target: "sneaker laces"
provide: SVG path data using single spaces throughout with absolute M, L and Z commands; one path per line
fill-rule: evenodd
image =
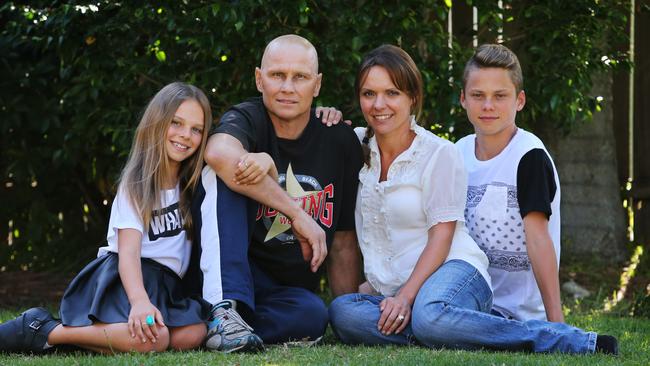
M 216 311 L 215 317 L 219 322 L 222 325 L 224 333 L 229 335 L 234 334 L 240 333 L 243 331 L 253 332 L 253 328 L 244 321 L 235 309 L 229 308 L 218 308 Z M 223 311 L 218 311 L 220 309 Z

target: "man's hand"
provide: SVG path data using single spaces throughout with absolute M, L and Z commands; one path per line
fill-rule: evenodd
M 308 214 L 302 211 L 292 219 L 292 229 L 298 240 L 301 247 L 303 257 L 305 261 L 310 261 L 310 267 L 312 272 L 316 272 L 327 256 L 327 249 L 325 232 L 323 230 Z
M 321 119 L 322 123 L 327 125 L 328 127 L 334 125 L 338 124 L 342 119 L 342 112 L 337 109 L 333 107 L 316 107 L 315 112 L 316 117 Z M 343 122 L 349 125 L 352 124 L 351 120 L 344 120 Z
M 304 259 L 310 262 L 311 271 L 316 272 L 327 256 L 327 249 L 324 231 L 303 209 L 294 199 L 289 196 L 269 174 L 263 174 L 260 182 L 256 184 L 235 184 L 235 172 L 242 157 L 248 153 L 237 139 L 227 134 L 218 133 L 210 137 L 206 151 L 206 161 L 216 173 L 231 190 L 248 197 L 262 204 L 273 208 L 282 213 L 292 221 L 292 228 L 300 243 Z

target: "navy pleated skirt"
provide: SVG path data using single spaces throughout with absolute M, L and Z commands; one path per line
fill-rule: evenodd
M 60 313 L 63 326 L 89 326 L 96 322 L 105 323 L 127 323 L 131 307 L 118 272 L 118 255 L 114 253 L 108 253 L 92 261 L 74 278 L 64 293 L 60 308 Z M 141 261 L 144 286 L 151 302 L 162 314 L 165 325 L 169 327 L 177 327 L 206 322 L 210 315 L 210 304 L 198 296 L 188 296 L 181 284 L 181 278 L 167 267 L 150 259 L 143 258 Z

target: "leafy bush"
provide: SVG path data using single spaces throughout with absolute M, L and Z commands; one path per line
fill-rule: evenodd
M 296 33 L 312 40 L 318 50 L 325 83 L 318 104 L 338 106 L 357 123 L 363 123 L 352 91 L 356 68 L 363 54 L 383 43 L 399 44 L 413 56 L 423 73 L 426 84 L 423 122 L 436 132 L 452 139 L 470 130 L 458 103 L 462 66 L 473 50 L 461 46 L 456 35 L 449 41 L 447 26 L 451 1 L 415 0 L 403 2 L 314 0 L 267 2 L 260 0 L 236 1 L 164 1 L 158 6 L 140 2 L 103 0 L 91 4 L 72 1 L 40 1 L 24 4 L 10 1 L 0 5 L 0 104 L 2 115 L 0 122 L 2 187 L 0 191 L 0 270 L 58 268 L 64 270 L 76 269 L 93 255 L 103 239 L 116 179 L 128 152 L 134 127 L 145 103 L 162 85 L 175 80 L 189 81 L 207 91 L 217 115 L 231 104 L 256 94 L 252 75 L 266 43 L 279 34 Z M 504 2 L 504 11 L 497 8 L 496 1 L 468 1 L 479 8 L 479 40 L 493 42 L 498 27 L 504 27 L 506 43 L 523 57 L 529 104 L 519 121 L 533 127 L 550 121 L 567 131 L 598 108 L 596 100 L 588 95 L 593 72 L 612 66 L 621 58 L 614 47 L 623 34 L 627 1 L 594 2 L 585 0 L 537 2 Z

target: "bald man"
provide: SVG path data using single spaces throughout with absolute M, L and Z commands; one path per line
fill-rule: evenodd
M 195 222 L 195 240 L 201 247 L 200 266 L 203 273 L 202 296 L 214 305 L 206 347 L 226 352 L 261 349 L 263 343 L 277 343 L 291 341 L 317 340 L 324 334 L 328 319 L 326 306 L 314 292 L 319 288 L 323 267 L 327 268 L 330 288 L 334 296 L 357 291 L 360 262 L 354 230 L 354 208 L 362 155 L 358 140 L 350 127 L 343 124 L 328 128 L 318 120 L 312 108 L 313 99 L 319 94 L 322 76 L 318 71 L 318 54 L 310 41 L 295 35 L 285 35 L 272 40 L 267 46 L 255 75 L 256 86 L 261 96 L 233 106 L 223 116 L 207 145 L 205 170 L 193 203 Z

